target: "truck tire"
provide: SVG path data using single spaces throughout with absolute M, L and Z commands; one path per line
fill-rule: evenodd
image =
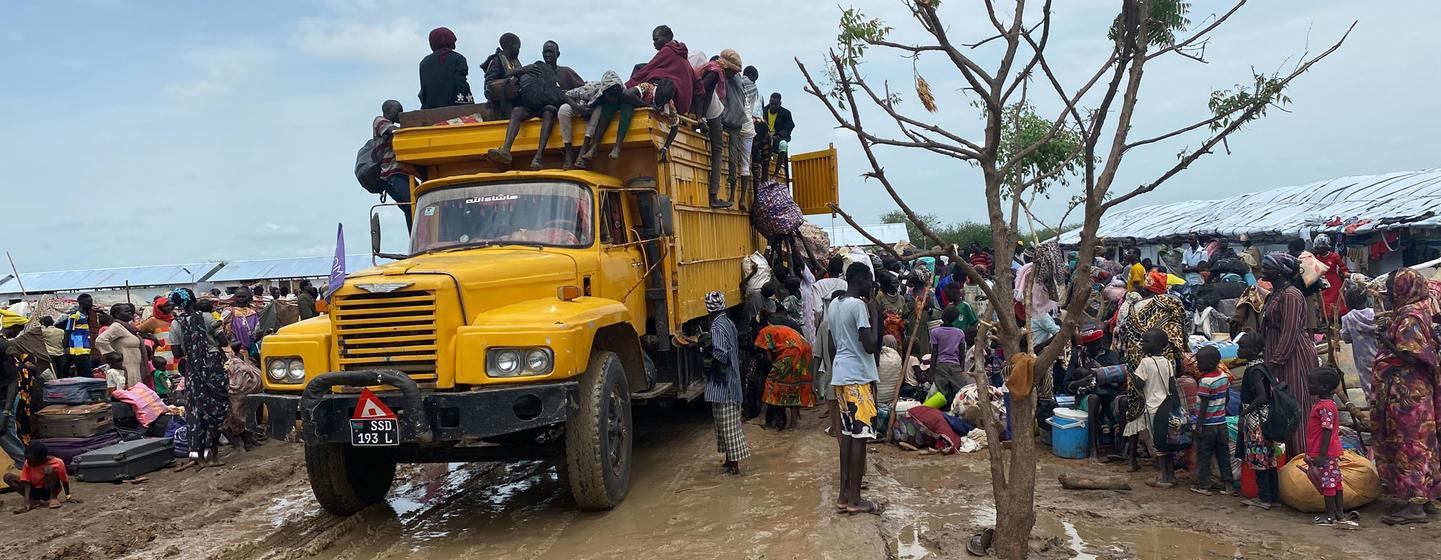
M 588 369 L 579 379 L 579 410 L 567 419 L 565 439 L 566 477 L 578 507 L 585 510 L 600 510 L 609 509 L 619 504 L 628 491 L 632 457 L 630 392 L 623 365 L 614 352 L 600 351 L 592 355 Z
M 325 510 L 335 515 L 344 516 L 352 515 L 384 498 L 391 487 L 396 469 L 396 463 L 379 450 L 353 447 L 342 443 L 305 445 L 305 459 L 308 476 L 315 498 Z

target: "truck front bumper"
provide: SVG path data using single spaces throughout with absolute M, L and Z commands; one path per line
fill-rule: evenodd
M 334 385 L 362 387 L 384 384 L 396 387 L 400 391 L 378 391 L 375 395 L 397 414 L 401 427 L 401 443 L 454 442 L 495 437 L 564 422 L 578 407 L 576 382 L 545 383 L 449 392 L 421 391 L 403 373 L 392 370 L 368 370 L 322 374 L 311 380 L 302 395 L 267 393 L 250 395 L 247 400 L 252 420 L 263 421 L 272 438 L 285 438 L 295 432 L 305 443 L 350 443 L 350 423 L 359 399 L 356 393 L 337 394 L 329 391 Z

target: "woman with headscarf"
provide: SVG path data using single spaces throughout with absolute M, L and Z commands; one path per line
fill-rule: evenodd
M 126 303 L 119 303 L 111 306 L 110 313 L 114 323 L 96 338 L 95 347 L 105 356 L 116 352 L 122 356 L 127 385 L 122 389 L 127 389 L 143 382 L 147 376 L 145 348 L 141 335 L 131 323 L 135 318 L 136 313 L 133 305 Z
M 1179 365 L 1186 343 L 1184 328 L 1186 312 L 1180 299 L 1168 293 L 1168 279 L 1166 273 L 1152 272 L 1143 277 L 1139 291 L 1127 294 L 1118 311 L 1119 331 L 1116 338 L 1119 349 L 1129 366 L 1135 369 L 1147 355 L 1142 348 L 1142 336 L 1150 329 L 1159 329 L 1166 335 L 1167 346 L 1162 353 L 1175 364 Z
M 454 33 L 446 27 L 437 27 L 429 33 L 429 44 L 433 52 L 423 58 L 419 65 L 419 76 L 421 87 L 419 93 L 422 109 L 429 109 L 473 102 L 473 96 L 467 79 L 468 65 L 464 56 L 454 51 L 457 39 Z
M 229 411 L 229 384 L 225 368 L 225 358 L 221 349 L 226 346 L 226 335 L 219 323 L 207 319 L 207 314 L 197 309 L 195 296 L 191 290 L 182 288 L 171 292 L 168 298 L 181 312 L 171 324 L 170 336 L 173 350 L 186 361 L 186 421 L 191 459 L 201 467 L 222 465 L 219 459 L 219 438 L 221 428 Z
M 749 457 L 750 451 L 741 423 L 742 390 L 740 372 L 740 349 L 737 330 L 727 314 L 724 295 L 716 290 L 705 295 L 705 305 L 711 316 L 710 330 L 712 345 L 710 352 L 713 363 L 708 369 L 704 397 L 712 406 L 718 449 L 725 457 L 722 467 L 723 472 L 734 475 L 740 475 L 738 462 Z
M 1264 341 L 1264 363 L 1275 379 L 1288 385 L 1286 389 L 1298 401 L 1301 411 L 1310 411 L 1317 401 L 1317 397 L 1308 391 L 1308 375 L 1318 364 L 1314 343 L 1305 327 L 1305 297 L 1296 284 L 1300 273 L 1299 259 L 1286 253 L 1272 252 L 1262 258 L 1262 279 L 1272 284 L 1273 290 L 1264 303 L 1261 316 L 1261 335 Z M 1298 422 L 1292 440 L 1287 443 L 1287 450 L 1304 449 L 1306 422 Z
M 150 317 L 144 320 L 138 327 L 138 331 L 155 336 L 156 342 L 152 356 L 165 359 L 165 369 L 161 371 L 155 371 L 153 375 L 153 388 L 157 394 L 163 396 L 167 394 L 171 383 L 175 382 L 178 371 L 178 364 L 171 350 L 168 334 L 174 319 L 174 305 L 166 297 L 160 297 L 155 300 Z
M 1334 250 L 1331 239 L 1326 234 L 1320 234 L 1315 237 L 1312 252 L 1317 261 L 1328 267 L 1323 276 L 1328 285 L 1321 292 L 1323 318 L 1328 323 L 1335 323 L 1349 311 L 1341 296 L 1343 281 L 1349 274 L 1344 257 Z
M 1405 501 L 1404 505 L 1381 520 L 1390 525 L 1403 525 L 1427 522 L 1424 506 L 1431 500 L 1441 498 L 1441 462 L 1438 455 L 1436 382 L 1441 363 L 1438 359 L 1438 341 L 1431 327 L 1430 295 L 1427 282 L 1417 271 L 1403 267 L 1388 278 L 1386 289 L 1392 308 L 1390 322 L 1382 325 L 1374 368 L 1373 436 L 1376 464 L 1380 476 L 1395 497 Z

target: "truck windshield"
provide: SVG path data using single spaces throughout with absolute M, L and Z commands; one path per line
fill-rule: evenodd
M 524 183 L 498 183 L 450 187 L 420 195 L 415 205 L 415 218 L 412 236 L 412 254 L 456 247 L 496 244 L 517 244 L 568 247 L 587 247 L 593 243 L 593 207 L 591 190 L 579 184 L 562 182 L 528 182 Z

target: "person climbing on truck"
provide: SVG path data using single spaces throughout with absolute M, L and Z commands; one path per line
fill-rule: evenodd
M 398 123 L 403 107 L 399 101 L 388 100 L 382 103 L 382 114 L 374 119 L 372 126 L 374 137 L 379 140 L 377 144 L 377 156 L 380 166 L 380 176 L 383 182 L 385 195 L 400 205 L 400 209 L 403 213 L 408 230 L 412 229 L 413 215 L 411 209 L 410 177 L 396 161 L 392 141 L 393 132 L 399 128 Z
M 700 79 L 700 95 L 695 106 L 695 113 L 702 121 L 702 127 L 708 135 L 711 161 L 708 186 L 711 208 L 726 208 L 731 206 L 735 200 L 734 183 L 734 161 L 730 162 L 731 193 L 730 200 L 719 199 L 721 167 L 716 163 L 722 160 L 723 150 L 726 146 L 724 134 L 728 128 L 725 123 L 727 109 L 726 100 L 729 89 L 726 84 L 741 71 L 741 58 L 734 50 L 726 49 L 714 60 L 708 61 L 697 69 Z M 733 129 L 739 135 L 739 123 Z M 744 95 L 737 91 L 736 96 Z

